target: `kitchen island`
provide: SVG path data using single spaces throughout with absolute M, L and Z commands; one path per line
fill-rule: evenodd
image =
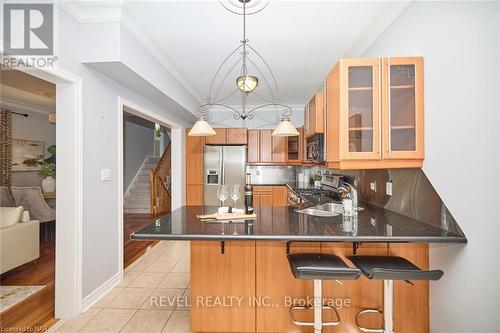
M 295 207 L 255 207 L 257 219 L 228 222 L 200 221 L 196 215 L 213 213 L 218 208 L 203 206 L 184 206 L 156 220 L 152 224 L 133 234 L 131 239 L 144 240 L 191 240 L 191 325 L 194 332 L 309 332 L 310 328 L 296 326 L 291 322 L 288 311 L 289 305 L 309 301 L 312 296 L 312 281 L 294 279 L 285 254 L 311 252 L 336 254 L 350 264 L 346 257 L 355 253 L 362 255 L 398 255 L 408 259 L 423 269 L 428 269 L 428 243 L 466 243 L 467 239 L 452 217 L 443 217 L 443 222 L 438 225 L 417 220 L 368 203 L 362 203 L 363 209 L 354 217 L 319 217 L 298 213 Z M 354 321 L 355 314 L 362 308 L 382 308 L 382 282 L 369 280 L 363 277 L 354 281 L 343 281 L 342 285 L 334 281 L 323 281 L 323 293 L 325 300 L 333 303 L 337 306 L 342 322 L 338 327 L 325 327 L 324 332 L 359 332 Z M 413 286 L 404 282 L 395 281 L 395 332 L 429 332 L 429 284 L 425 281 L 416 281 Z M 367 317 L 364 325 L 380 325 L 380 318 Z M 304 316 L 305 321 L 312 316 Z

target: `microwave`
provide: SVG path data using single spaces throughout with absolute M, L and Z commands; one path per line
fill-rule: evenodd
M 324 134 L 318 133 L 306 139 L 306 160 L 313 163 L 324 164 Z

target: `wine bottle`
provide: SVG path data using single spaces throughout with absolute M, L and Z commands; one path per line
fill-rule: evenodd
M 245 206 L 245 214 L 250 215 L 254 213 L 253 204 L 253 188 L 251 184 L 251 175 L 247 172 L 246 179 L 246 184 L 244 188 Z

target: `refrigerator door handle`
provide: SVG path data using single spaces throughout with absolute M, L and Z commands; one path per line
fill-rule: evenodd
M 221 174 L 220 178 L 221 177 L 219 185 L 225 185 L 225 181 L 224 164 L 224 149 L 223 147 L 219 147 L 219 169 Z

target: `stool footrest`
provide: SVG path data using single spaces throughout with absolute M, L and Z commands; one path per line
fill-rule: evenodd
M 308 322 L 300 321 L 296 320 L 293 314 L 294 311 L 313 310 L 313 306 L 292 306 L 289 310 L 290 316 L 292 321 L 295 325 L 302 326 L 314 326 L 314 322 Z M 335 307 L 327 305 L 323 305 L 322 308 L 323 309 L 333 310 L 335 314 L 336 318 L 336 321 L 330 322 L 324 322 L 323 321 L 322 326 L 336 326 L 341 323 L 340 322 L 340 318 L 337 310 Z
M 359 318 L 363 315 L 370 313 L 375 313 L 379 314 L 383 316 L 383 312 L 377 309 L 366 309 L 357 313 L 355 318 L 355 322 L 358 327 L 362 332 L 369 333 L 383 333 L 385 332 L 384 328 L 368 328 L 360 325 L 359 320 Z

